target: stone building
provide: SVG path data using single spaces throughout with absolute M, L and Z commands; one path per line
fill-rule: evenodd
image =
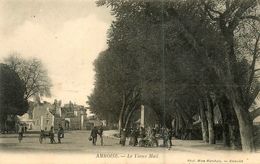
M 53 106 L 50 103 L 46 102 L 42 103 L 39 103 L 35 105 L 32 113 L 33 117 L 34 124 L 32 129 L 35 130 L 48 130 L 52 127 L 50 126 L 54 126 L 54 115 L 50 112 L 50 108 Z
M 46 130 L 50 130 L 51 126 L 54 126 L 54 129 L 57 130 L 59 126 L 59 124 L 63 126 L 65 129 L 70 130 L 81 130 L 86 129 L 86 123 L 87 119 L 86 108 L 83 106 L 78 105 L 70 103 L 66 104 L 62 107 L 61 105 L 61 101 L 59 101 L 55 100 L 53 104 L 45 101 L 41 102 L 40 100 L 32 101 L 28 104 L 30 104 L 28 112 L 23 117 L 19 117 L 22 122 L 26 122 L 30 128 L 27 129 L 30 130 L 35 131 Z
M 84 106 L 73 104 L 70 102 L 69 104 L 65 104 L 61 109 L 61 118 L 64 118 L 65 122 L 64 127 L 69 130 L 82 130 L 86 129 L 86 128 L 85 124 L 87 119 L 86 108 Z

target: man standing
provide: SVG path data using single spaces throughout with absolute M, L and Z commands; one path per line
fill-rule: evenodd
M 158 143 L 158 142 L 156 138 L 156 130 L 154 127 L 151 131 L 151 139 L 154 146 L 155 143 L 157 148 L 159 146 Z
M 122 146 L 125 146 L 126 138 L 126 129 L 122 129 L 121 132 L 120 138 L 120 142 Z
M 103 146 L 103 126 L 102 124 L 99 128 L 98 133 L 100 137 L 101 142 L 101 146 Z
M 167 129 L 163 126 L 161 129 L 160 134 L 161 132 L 161 136 L 163 140 L 163 146 L 165 147 L 167 144 L 168 138 Z
M 96 145 L 97 137 L 98 131 L 96 127 L 94 126 L 95 127 L 91 130 L 92 144 L 95 145 Z
M 168 144 L 169 147 L 174 146 L 172 144 L 172 140 L 173 130 L 171 128 L 167 130 L 168 132 L 168 136 L 169 146 Z
M 130 139 L 129 144 L 130 146 L 134 146 L 135 139 L 134 138 L 135 134 L 133 133 L 135 133 L 134 128 L 131 127 L 130 130 Z
M 65 137 L 64 136 L 64 132 L 63 128 L 59 123 L 58 133 L 58 137 L 57 135 L 58 139 L 58 143 L 61 143 L 61 138 Z
M 22 124 L 18 124 L 18 139 L 20 144 L 21 142 L 21 141 L 23 137 L 23 132 L 24 132 Z
M 138 139 L 139 135 L 140 131 L 139 133 L 139 128 L 136 128 L 134 131 L 134 145 L 135 147 L 138 143 Z
M 49 135 L 51 144 L 56 143 L 54 137 L 54 127 L 52 125 L 51 128 L 49 132 Z

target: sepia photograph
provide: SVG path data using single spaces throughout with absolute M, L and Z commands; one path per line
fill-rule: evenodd
M 254 0 L 0 0 L 0 163 L 5 164 L 89 164 L 93 163 L 134 164 L 259 164 L 260 158 L 260 0 Z

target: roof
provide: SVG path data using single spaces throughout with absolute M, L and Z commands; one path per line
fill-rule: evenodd
M 33 120 L 29 118 L 29 114 L 27 113 L 23 114 L 25 115 L 19 116 L 17 115 L 18 120 L 22 122 L 29 122 L 33 121 Z

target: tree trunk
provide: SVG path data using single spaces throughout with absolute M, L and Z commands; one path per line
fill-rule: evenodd
M 214 117 L 213 106 L 211 101 L 210 98 L 207 98 L 207 110 L 208 108 L 207 116 L 208 124 L 209 140 L 209 144 L 215 144 L 215 139 L 214 124 Z
M 236 125 L 232 124 L 230 124 L 228 128 L 229 128 L 230 143 L 231 150 L 232 149 L 234 150 L 239 149 L 239 145 L 237 141 L 239 139 L 237 139 L 239 136 L 239 134 L 237 134 L 237 129 Z
M 121 109 L 119 118 L 118 127 L 119 132 L 120 131 L 123 123 L 122 122 L 123 110 Z
M 230 114 L 228 118 L 229 118 L 228 120 L 228 124 L 230 140 L 230 147 L 234 150 L 238 150 L 242 148 L 241 145 L 241 139 L 239 130 L 239 126 L 237 117 L 235 112 L 233 106 L 230 106 Z
M 179 121 L 179 117 L 177 113 L 176 114 L 176 118 L 175 122 L 176 126 L 175 124 L 176 128 L 175 129 L 175 134 L 176 138 L 179 138 L 179 128 L 180 130 Z
M 118 129 L 121 135 L 121 130 L 123 123 L 123 118 L 125 107 L 126 99 L 125 101 L 126 98 L 124 94 L 123 97 L 122 106 L 120 112 L 118 125 Z
M 229 128 L 227 123 L 223 123 L 222 125 L 222 129 L 223 143 L 224 147 L 230 147 L 230 139 Z
M 204 106 L 202 101 L 201 100 L 199 101 L 200 105 L 199 110 L 200 108 L 200 115 L 201 123 L 202 135 L 203 141 L 207 143 L 208 142 L 209 142 L 208 130 L 207 119 L 205 113 L 205 111 Z
M 121 127 L 124 127 L 129 113 L 130 107 L 130 105 L 128 104 L 126 105 L 125 106 L 122 118 L 122 123 Z
M 5 133 L 6 128 L 6 124 L 7 116 L 5 113 L 1 113 L 0 116 L 0 129 L 2 133 Z
M 231 95 L 232 93 L 232 102 L 236 115 L 238 119 L 240 135 L 241 136 L 242 150 L 246 152 L 254 152 L 255 150 L 253 130 L 253 122 L 250 116 L 250 114 L 248 110 L 244 108 L 243 101 L 241 98 L 241 97 L 237 91 L 233 89 Z
M 227 24 L 229 20 L 225 19 L 231 15 L 229 14 L 222 14 L 220 15 L 219 24 L 220 28 L 227 43 L 229 51 L 228 56 L 225 57 L 227 65 L 227 69 L 226 70 L 227 74 L 226 75 L 229 79 L 227 82 L 228 85 L 234 85 L 232 89 L 230 87 L 227 94 L 230 95 L 232 104 L 234 108 L 238 121 L 241 140 L 242 146 L 242 150 L 247 152 L 251 152 L 255 151 L 255 147 L 253 137 L 253 122 L 250 116 L 248 109 L 247 109 L 245 104 L 247 104 L 243 99 L 242 93 L 238 91 L 242 88 L 239 88 L 239 81 L 240 77 L 238 73 L 237 64 L 238 62 L 236 57 L 235 50 L 234 32 L 236 27 L 239 23 L 239 19 L 238 18 L 242 16 L 250 6 L 251 5 L 251 1 L 245 1 L 238 10 L 241 10 L 238 12 L 236 12 L 236 18 L 234 18 L 232 22 L 227 26 Z
M 178 122 L 179 126 L 179 135 L 180 139 L 183 139 L 184 133 L 184 122 L 182 117 L 179 113 L 179 118 L 178 116 L 179 120 L 178 118 L 179 124 Z
M 128 125 L 133 113 L 135 110 L 135 108 L 133 108 L 128 114 L 128 115 L 125 122 L 124 128 L 127 129 Z
M 118 125 L 118 129 L 120 134 L 121 134 L 121 130 L 123 125 L 123 119 L 125 110 L 126 102 L 126 95 L 124 94 L 122 98 L 122 104 L 119 116 Z
M 218 101 L 218 105 L 220 110 L 222 121 L 222 130 L 223 140 L 223 144 L 226 148 L 226 146 L 229 147 L 230 145 L 230 139 L 229 126 L 228 119 L 230 119 L 229 115 L 230 116 L 232 116 L 228 113 L 230 113 L 228 110 L 228 105 L 224 104 L 226 102 L 222 102 L 223 100 L 221 102 L 221 99 L 219 103 Z

